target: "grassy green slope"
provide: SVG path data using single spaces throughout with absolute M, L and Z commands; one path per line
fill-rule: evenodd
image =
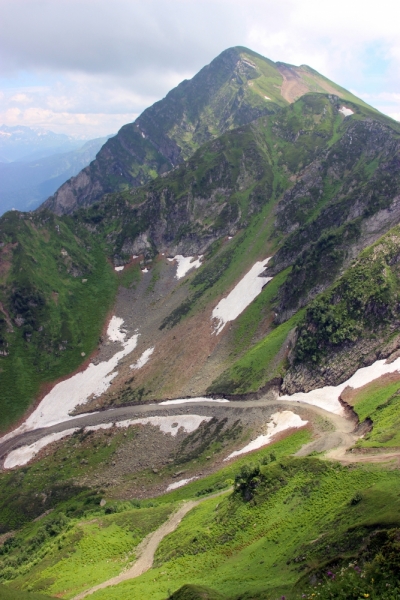
M 104 509 L 92 507 L 91 511 L 87 511 L 86 520 L 76 519 L 63 515 L 47 518 L 40 523 L 25 529 L 24 536 L 18 536 L 13 539 L 12 554 L 14 559 L 3 558 L 2 577 L 11 571 L 16 559 L 21 563 L 15 570 L 18 576 L 9 587 L 39 591 L 46 590 L 46 594 L 73 598 L 77 593 L 118 574 L 135 559 L 135 549 L 142 540 L 164 522 L 175 507 L 172 503 L 154 507 L 132 508 L 131 503 L 127 502 L 118 506 Z M 121 511 L 112 514 L 112 509 Z
M 233 484 L 236 490 L 203 502 L 186 516 L 176 531 L 164 538 L 157 551 L 154 568 L 138 578 L 95 593 L 93 599 L 122 600 L 134 597 L 152 597 L 156 600 L 164 600 L 187 583 L 195 587 L 180 592 L 197 594 L 196 586 L 202 586 L 229 599 L 254 598 L 301 597 L 301 593 L 311 594 L 318 591 L 309 587 L 310 580 L 327 586 L 326 573 L 330 569 L 342 575 L 341 587 L 346 586 L 351 575 L 345 571 L 350 562 L 361 565 L 372 557 L 366 549 L 378 531 L 384 543 L 388 538 L 385 532 L 400 526 L 399 483 L 397 471 L 379 466 L 345 467 L 314 458 L 296 459 L 289 457 L 310 438 L 308 430 L 302 430 L 253 454 L 244 456 L 215 473 L 162 496 L 152 502 L 113 502 L 99 507 L 100 495 L 87 491 L 59 503 L 54 512 L 39 521 L 26 524 L 14 537 L 7 541 L 0 554 L 0 576 L 10 590 L 28 590 L 70 598 L 79 591 L 115 575 L 132 560 L 137 542 L 166 519 L 179 500 L 203 497 L 207 494 Z M 380 598 L 381 580 L 371 581 L 371 575 L 357 580 L 358 594 L 370 593 L 372 598 Z M 393 583 L 393 573 L 388 562 L 385 582 Z M 25 469 L 26 475 L 37 468 L 32 466 Z M 382 565 L 377 567 L 382 578 Z
M 0 584 L 0 597 L 4 600 L 48 600 L 49 596 L 41 594 L 27 592 L 23 592 L 9 589 L 9 588 Z
M 400 436 L 399 432 L 400 418 L 400 398 L 399 394 L 400 386 L 400 381 L 392 381 L 390 376 L 379 379 L 364 387 L 354 392 L 350 402 L 361 423 L 367 419 L 371 422 L 372 430 L 357 441 L 356 448 L 392 448 L 396 449 L 400 447 Z
M 98 592 L 92 597 L 123 600 L 135 595 L 163 600 L 173 590 L 186 583 L 206 585 L 231 598 L 263 598 L 289 592 L 302 574 L 331 560 L 349 560 L 356 554 L 371 530 L 396 526 L 400 518 L 398 502 L 399 485 L 396 473 L 365 468 L 343 468 L 338 465 L 327 465 L 316 459 L 274 461 L 258 470 L 246 470 L 238 479 L 238 492 L 224 499 L 218 498 L 205 502 L 191 512 L 176 531 L 163 540 L 156 554 L 156 568 L 137 579 L 120 585 L 116 588 Z M 243 500 L 248 489 L 252 501 Z
M 79 239 L 68 220 L 60 221 L 50 214 L 31 216 L 10 212 L 3 216 L 0 222 L 0 233 L 3 262 L 0 285 L 0 341 L 3 354 L 0 358 L 0 428 L 6 428 L 23 414 L 39 391 L 41 386 L 73 371 L 96 348 L 107 311 L 110 307 L 116 290 L 116 277 L 101 248 L 96 241 L 81 229 Z
M 17 472 L 0 476 L 1 496 L 4 500 L 1 513 L 3 531 L 6 523 L 14 529 L 19 529 L 0 549 L 0 581 L 8 582 L 13 589 L 31 589 L 51 594 L 68 590 L 67 597 L 75 595 L 78 591 L 86 588 L 89 581 L 93 585 L 120 572 L 127 563 L 133 560 L 135 547 L 145 535 L 159 525 L 182 500 L 204 498 L 208 494 L 229 488 L 232 484 L 237 470 L 249 460 L 245 456 L 212 474 L 152 500 L 126 502 L 108 501 L 104 508 L 98 505 L 103 496 L 93 490 L 84 490 L 74 487 L 73 479 L 87 470 L 109 458 L 121 442 L 122 433 L 112 440 L 111 446 L 97 447 L 95 453 L 89 445 L 85 454 L 82 447 L 75 449 L 77 439 L 85 437 L 80 434 L 73 436 L 59 452 L 66 460 L 64 469 L 60 469 L 53 457 L 46 458 Z M 257 454 L 259 461 L 268 460 L 271 451 L 279 458 L 295 452 L 310 439 L 309 430 L 302 430 L 270 447 L 260 450 Z M 76 462 L 76 453 L 80 459 L 83 455 L 90 460 L 89 466 L 82 466 L 80 461 Z M 53 507 L 54 512 L 37 521 L 32 519 Z M 41 489 L 47 495 L 45 501 L 36 494 L 37 489 Z M 100 494 L 108 495 L 104 490 Z

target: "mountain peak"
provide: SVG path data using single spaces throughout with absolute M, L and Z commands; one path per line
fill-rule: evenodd
M 139 187 L 170 170 L 189 158 L 201 145 L 231 129 L 244 125 L 264 116 L 273 114 L 305 94 L 312 92 L 334 94 L 346 100 L 365 105 L 361 100 L 307 66 L 298 67 L 281 62 L 276 63 L 245 47 L 238 46 L 226 49 L 192 78 L 182 82 L 162 99 L 144 111 L 135 121 L 122 127 L 118 134 L 104 145 L 91 165 L 62 185 L 56 193 L 45 202 L 44 206 L 59 215 L 74 212 L 78 207 L 90 205 L 97 201 L 106 193 L 121 191 L 130 187 Z

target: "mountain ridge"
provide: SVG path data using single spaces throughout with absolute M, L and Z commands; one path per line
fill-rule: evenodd
M 77 207 L 91 205 L 104 194 L 124 189 L 128 186 L 141 186 L 155 177 L 166 172 L 191 156 L 200 145 L 230 129 L 252 121 L 263 115 L 274 113 L 289 102 L 281 93 L 282 84 L 288 83 L 290 102 L 308 91 L 335 92 L 345 99 L 366 105 L 350 93 L 311 70 L 273 62 L 243 47 L 236 47 L 226 50 L 198 73 L 189 81 L 182 82 L 163 99 L 144 111 L 132 124 L 125 125 L 116 136 L 105 145 L 94 162 L 77 176 L 62 186 L 43 206 L 59 214 L 72 213 Z M 282 74 L 276 65 L 282 65 L 281 70 L 286 70 L 286 75 Z
M 214 81 L 216 91 L 229 100 L 176 119 L 176 111 L 157 139 L 166 147 L 157 156 L 151 141 L 157 121 L 145 120 L 135 139 L 164 171 L 157 177 L 141 164 L 144 186 L 127 185 L 103 195 L 102 180 L 96 180 L 98 200 L 71 205 L 70 214 L 56 215 L 49 206 L 31 213 L 7 212 L 0 220 L 0 428 L 10 430 L 0 440 L 0 578 L 10 597 L 29 599 L 31 592 L 70 599 L 93 592 L 93 600 L 225 598 L 231 600 L 275 598 L 331 598 L 391 600 L 399 596 L 400 334 L 400 125 L 361 102 L 319 87 L 309 68 L 286 65 L 278 67 L 254 53 L 234 49 L 230 62 L 241 56 L 234 80 Z M 149 540 L 158 540 L 149 569 L 125 581 Z M 272 112 L 253 118 L 269 101 L 264 95 L 277 94 Z M 187 100 L 188 81 L 173 91 Z M 194 508 L 178 524 L 181 506 Z M 172 515 L 177 527 L 163 537 Z M 166 110 L 162 100 L 149 113 Z M 129 151 L 120 158 L 129 171 Z M 106 583 L 125 582 L 101 589 Z

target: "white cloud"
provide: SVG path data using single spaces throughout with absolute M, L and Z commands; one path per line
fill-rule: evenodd
M 27 109 L 11 108 L 4 111 L 0 111 L 0 123 L 4 123 L 10 126 L 23 125 L 35 128 L 42 128 L 70 135 L 79 135 L 86 138 L 93 138 L 115 132 L 125 124 L 135 119 L 137 115 L 130 113 L 109 114 L 107 113 L 85 113 L 57 112 L 47 109 L 37 107 Z
M 12 96 L 10 100 L 19 104 L 23 104 L 22 105 L 31 103 L 33 99 L 26 94 L 22 93 L 18 93 L 13 96 Z
M 26 125 L 29 118 L 36 119 L 33 113 L 25 112 L 24 108 L 30 107 L 48 111 L 52 126 L 64 132 L 66 115 L 75 132 L 95 131 L 95 120 L 105 125 L 98 134 L 109 132 L 109 126 L 130 121 L 147 106 L 161 98 L 182 79 L 190 77 L 228 46 L 245 45 L 272 59 L 297 64 L 308 64 L 345 87 L 357 87 L 362 94 L 387 92 L 400 93 L 400 45 L 398 41 L 398 4 L 393 0 L 381 0 L 378 7 L 367 0 L 337 0 L 333 3 L 323 3 L 319 0 L 253 0 L 173 0 L 149 0 L 145 3 L 131 0 L 56 0 L 0 0 L 0 73 L 3 77 L 5 98 L 1 99 L 0 115 L 13 108 L 21 110 Z M 27 76 L 37 86 L 48 90 L 29 92 L 23 82 Z M 81 116 L 91 114 L 87 121 Z

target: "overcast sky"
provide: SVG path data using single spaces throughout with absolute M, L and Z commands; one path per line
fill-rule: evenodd
M 125 123 L 132 121 L 148 106 L 162 97 L 183 79 L 189 78 L 227 47 L 239 45 L 246 46 L 273 60 L 309 65 L 387 114 L 400 121 L 400 6 L 398 0 L 337 0 L 330 2 L 318 0 L 28 0 L 0 0 L 0 124 L 39 127 L 80 137 L 94 137 L 115 132 Z

